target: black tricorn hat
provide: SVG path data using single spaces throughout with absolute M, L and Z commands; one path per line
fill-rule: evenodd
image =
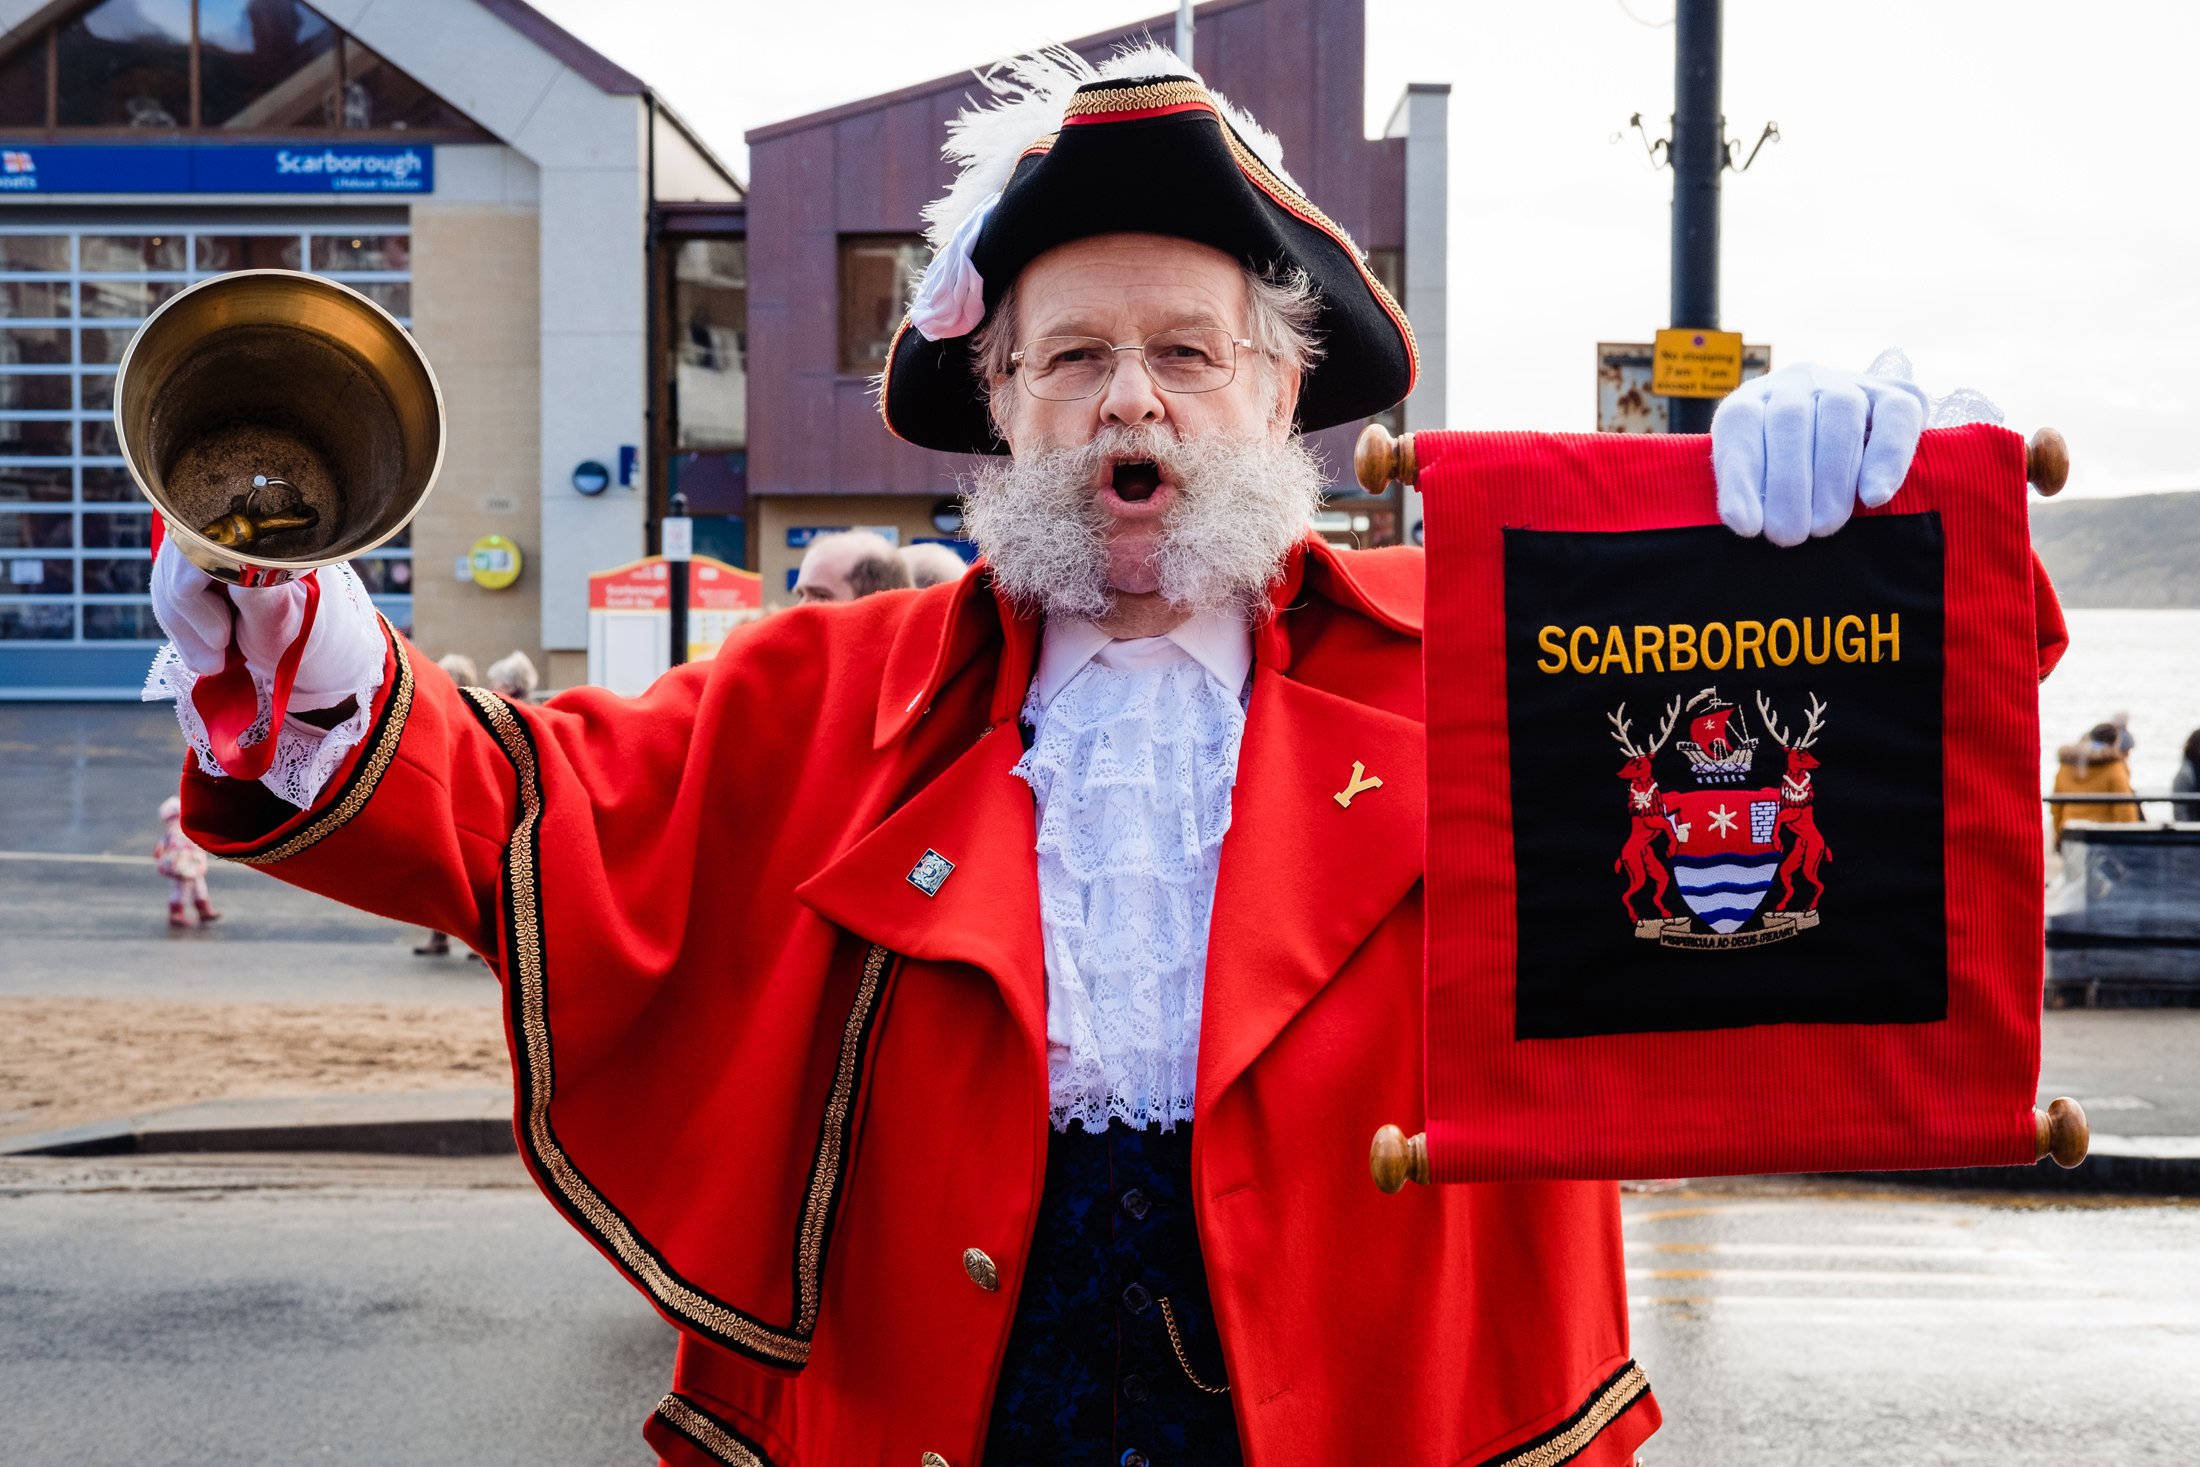
M 1349 235 L 1306 199 L 1283 169 L 1276 142 L 1194 76 L 1162 70 L 1175 59 L 1153 47 L 1116 58 L 1098 75 L 1079 58 L 1056 52 L 1022 62 L 1010 104 L 964 114 L 947 151 L 964 159 L 964 173 L 948 196 L 928 210 L 939 251 L 891 345 L 879 392 L 880 411 L 890 432 L 917 445 L 950 452 L 1004 453 L 973 366 L 971 337 L 1027 264 L 1051 248 L 1094 235 L 1129 232 L 1170 235 L 1214 247 L 1259 272 L 1303 270 L 1320 293 L 1315 330 L 1323 355 L 1300 389 L 1296 424 L 1309 432 L 1382 412 L 1410 393 L 1418 372 L 1417 350 L 1403 311 L 1372 273 Z M 1083 82 L 1050 103 L 1045 84 L 1054 79 Z M 995 195 L 986 190 L 1005 160 L 1008 170 Z

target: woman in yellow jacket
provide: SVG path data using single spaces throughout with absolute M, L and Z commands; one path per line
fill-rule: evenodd
M 2132 789 L 2120 741 L 2120 730 L 2111 722 L 2095 726 L 2080 743 L 2061 748 L 2053 793 L 2130 794 Z M 2065 822 L 2075 820 L 2108 823 L 2131 823 L 2141 819 L 2140 807 L 2131 802 L 2108 801 L 2100 803 L 2076 802 L 2054 804 L 2053 811 L 2056 845 L 2059 850 Z

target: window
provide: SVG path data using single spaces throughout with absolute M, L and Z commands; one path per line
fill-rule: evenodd
M 238 233 L 110 226 L 79 232 L 43 232 L 0 225 L 0 649 L 12 642 L 110 643 L 153 642 L 163 638 L 147 601 L 152 516 L 124 465 L 112 420 L 113 366 L 149 311 L 194 280 L 248 265 L 310 266 L 379 300 L 402 319 L 409 313 L 409 236 L 400 230 L 364 234 L 326 228 Z M 376 605 L 402 627 L 411 621 L 412 564 L 409 537 L 403 535 L 356 563 Z M 247 14 L 282 13 L 264 0 L 251 0 Z M 0 650 L 0 683 L 5 683 L 6 653 Z
M 39 30 L 0 39 L 0 128 L 297 133 L 434 131 L 488 139 L 471 119 L 341 30 L 302 0 L 97 0 Z
M 839 298 L 840 316 L 839 369 L 843 374 L 872 375 L 884 370 L 888 348 L 907 310 L 917 280 L 931 259 L 930 249 L 916 236 L 850 236 L 841 238 L 839 249 Z
M 348 129 L 406 129 L 474 130 L 470 120 L 404 72 L 348 36 L 343 43 L 345 88 L 342 114 L 336 125 Z
M 57 125 L 65 127 L 122 127 L 170 131 L 190 124 L 192 0 L 106 0 L 56 28 L 58 62 Z
M 673 258 L 672 335 L 676 449 L 728 449 L 745 447 L 746 377 L 746 240 L 735 238 L 694 238 L 677 242 Z
M 295 0 L 199 0 L 200 120 L 205 127 L 269 130 L 331 127 L 339 87 L 337 31 L 325 20 Z
M 37 42 L 23 47 L 0 61 L 0 127 L 19 128 L 41 128 L 47 125 L 47 64 L 50 42 L 42 38 Z

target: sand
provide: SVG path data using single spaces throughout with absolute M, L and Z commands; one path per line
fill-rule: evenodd
M 182 1003 L 80 998 L 0 998 L 0 1136 L 50 1130 L 206 1100 L 250 1097 L 407 1091 L 506 1084 L 510 1074 L 497 1007 L 400 1007 L 365 1004 Z

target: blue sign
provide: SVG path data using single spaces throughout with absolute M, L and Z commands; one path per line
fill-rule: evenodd
M 786 532 L 786 543 L 788 548 L 803 549 L 822 536 L 843 532 L 850 527 L 844 525 L 838 526 L 822 526 L 790 527 Z
M 0 145 L 0 194 L 319 194 L 336 193 L 421 194 L 433 192 L 433 146 L 300 143 L 296 145 Z

